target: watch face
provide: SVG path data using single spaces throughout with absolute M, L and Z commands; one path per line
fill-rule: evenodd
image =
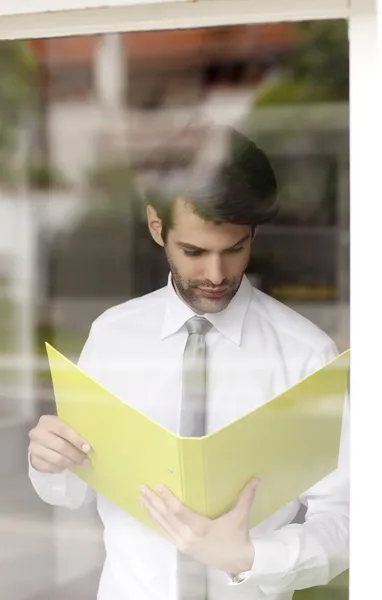
M 231 582 L 236 584 L 241 583 L 247 579 L 251 572 L 252 571 L 248 571 L 235 575 L 229 575 Z

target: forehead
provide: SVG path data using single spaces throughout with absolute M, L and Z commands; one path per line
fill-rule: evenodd
M 233 246 L 241 239 L 250 232 L 250 227 L 246 225 L 239 225 L 228 223 L 221 223 L 204 220 L 193 211 L 192 204 L 184 198 L 178 197 L 175 202 L 173 209 L 173 226 L 171 231 L 174 241 L 191 244 L 203 248 L 210 248 L 215 247 L 224 248 Z

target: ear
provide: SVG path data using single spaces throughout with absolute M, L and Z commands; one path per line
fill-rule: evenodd
M 162 236 L 162 222 L 153 206 L 148 205 L 146 211 L 148 227 L 151 235 L 154 241 L 160 246 L 164 247 L 164 242 Z

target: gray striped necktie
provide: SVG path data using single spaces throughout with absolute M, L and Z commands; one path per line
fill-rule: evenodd
M 205 336 L 212 326 L 208 320 L 202 317 L 195 316 L 187 321 L 186 326 L 189 333 L 184 352 L 183 363 L 182 394 L 179 429 L 179 435 L 183 437 L 200 437 L 206 434 L 206 385 L 207 379 L 206 354 L 206 345 Z M 206 596 L 206 571 L 204 566 L 185 554 L 178 552 L 178 600 L 203 600 Z
M 183 360 L 182 397 L 179 431 L 179 435 L 183 437 L 202 437 L 205 433 L 205 419 L 206 387 L 207 370 L 206 367 L 206 348 L 205 335 L 213 325 L 205 318 L 195 316 L 187 321 L 186 326 L 189 333 L 185 348 Z

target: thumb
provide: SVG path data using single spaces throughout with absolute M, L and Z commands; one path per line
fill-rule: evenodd
M 260 478 L 254 478 L 249 481 L 242 490 L 239 495 L 235 504 L 234 509 L 235 513 L 239 516 L 247 518 L 249 515 L 252 505 L 256 491 L 260 483 Z

